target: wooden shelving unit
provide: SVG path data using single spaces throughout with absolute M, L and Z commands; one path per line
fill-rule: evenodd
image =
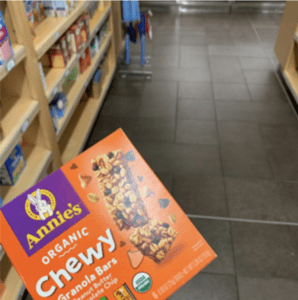
M 280 65 L 281 73 L 284 78 L 286 83 L 291 91 L 294 98 L 298 105 L 298 3 L 295 1 L 288 1 L 285 8 L 276 42 L 275 49 L 275 53 L 279 61 Z
M 119 42 L 120 34 L 114 32 L 114 28 L 121 28 L 121 16 L 119 12 L 120 2 L 105 1 L 103 10 L 98 9 L 90 21 L 89 39 L 85 46 L 89 47 L 92 40 L 105 21 L 109 19 L 109 32 L 87 70 L 77 78 L 66 94 L 68 101 L 67 111 L 59 123 L 57 133 L 54 129 L 49 109 L 49 104 L 54 94 L 61 86 L 70 72 L 78 63 L 80 57 L 85 49 L 78 53 L 73 55 L 65 69 L 44 68 L 47 90 L 44 90 L 40 73 L 38 62 L 47 51 L 85 11 L 88 5 L 88 1 L 80 1 L 75 10 L 67 18 L 46 18 L 36 29 L 36 36 L 32 38 L 25 11 L 23 1 L 0 1 L 0 8 L 3 13 L 10 38 L 13 46 L 14 56 L 5 65 L 0 67 L 0 95 L 2 104 L 1 121 L 4 133 L 4 138 L 0 143 L 0 160 L 1 166 L 5 162 L 15 145 L 22 141 L 23 152 L 26 160 L 26 166 L 14 186 L 1 186 L 1 195 L 4 205 L 22 193 L 41 179 L 47 171 L 47 173 L 54 171 L 81 152 L 109 88 L 116 69 L 116 57 L 115 44 L 122 44 L 123 36 Z M 1 279 L 5 284 L 6 290 L 1 300 L 15 300 L 21 298 L 25 286 L 0 245 L 0 259 Z M 107 51 L 107 67 L 101 81 L 102 87 L 100 95 L 97 99 L 91 98 L 84 102 L 80 101 L 96 70 L 105 53 Z
M 1 261 L 1 270 L 0 277 L 6 287 L 12 286 L 12 288 L 6 288 L 6 289 L 3 296 L 2 296 L 1 300 L 9 300 L 14 299 L 18 300 L 21 299 L 23 292 L 24 294 L 25 287 L 21 279 L 15 269 L 11 265 L 10 261 L 6 255 L 4 255 Z

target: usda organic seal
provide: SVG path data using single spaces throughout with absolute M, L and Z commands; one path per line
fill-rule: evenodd
M 144 272 L 140 272 L 135 275 L 133 279 L 133 286 L 136 291 L 140 293 L 144 293 L 148 291 L 151 287 L 152 285 L 152 280 L 149 274 L 148 274 Z

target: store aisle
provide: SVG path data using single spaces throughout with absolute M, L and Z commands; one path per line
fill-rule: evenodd
M 298 292 L 298 162 L 297 158 L 298 140 L 298 122 L 274 73 L 277 63 L 273 51 L 281 16 L 272 14 L 259 15 L 231 14 L 174 15 L 156 12 L 152 20 L 154 40 L 147 45 L 148 54 L 152 56 L 153 72 L 153 81 L 115 79 L 86 146 L 89 147 L 119 127 L 123 129 L 187 214 L 193 215 L 191 220 L 218 254 L 218 258 L 209 266 L 173 295 L 169 299 L 238 300 L 296 300 Z M 131 48 L 136 52 L 139 45 Z

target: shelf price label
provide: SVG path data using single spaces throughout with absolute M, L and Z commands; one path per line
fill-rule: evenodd
M 56 32 L 54 37 L 56 38 L 54 39 L 58 39 L 59 37 L 59 32 L 58 31 Z
M 7 64 L 6 69 L 7 67 L 8 72 L 12 70 L 14 68 L 15 64 L 14 60 L 12 59 L 8 61 Z
M 67 69 L 64 74 L 64 77 L 67 77 L 70 73 L 69 69 Z
M 24 133 L 26 131 L 30 124 L 29 120 L 27 119 L 23 124 L 21 128 L 22 133 Z
M 55 96 L 58 91 L 58 87 L 56 86 L 55 86 L 52 92 L 52 96 Z

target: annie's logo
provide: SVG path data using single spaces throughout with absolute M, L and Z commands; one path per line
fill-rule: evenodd
M 53 215 L 53 211 L 55 210 L 56 206 L 56 200 L 54 196 L 50 191 L 37 189 L 36 192 L 27 195 L 28 198 L 25 203 L 25 209 L 28 216 L 34 220 L 44 220 L 48 217 Z M 45 195 L 48 200 L 48 201 L 44 200 L 41 195 Z M 33 211 L 31 206 L 33 205 L 34 209 Z
M 28 198 L 25 203 L 25 209 L 28 216 L 34 220 L 48 220 L 48 222 L 37 230 L 35 234 L 27 233 L 27 238 L 29 249 L 31 249 L 36 245 L 44 238 L 61 225 L 68 221 L 72 219 L 76 216 L 81 214 L 82 210 L 79 203 L 74 206 L 70 203 L 67 204 L 67 208 L 62 214 L 60 211 L 56 211 L 56 216 L 53 217 L 56 206 L 56 200 L 54 196 L 50 191 L 42 189 L 43 190 L 38 189 L 32 193 L 27 195 Z M 46 198 L 47 200 L 43 199 L 42 196 Z
M 61 170 L 57 170 L 25 193 L 1 208 L 3 214 L 23 248 L 29 257 L 38 251 L 71 227 L 77 223 L 90 213 Z

